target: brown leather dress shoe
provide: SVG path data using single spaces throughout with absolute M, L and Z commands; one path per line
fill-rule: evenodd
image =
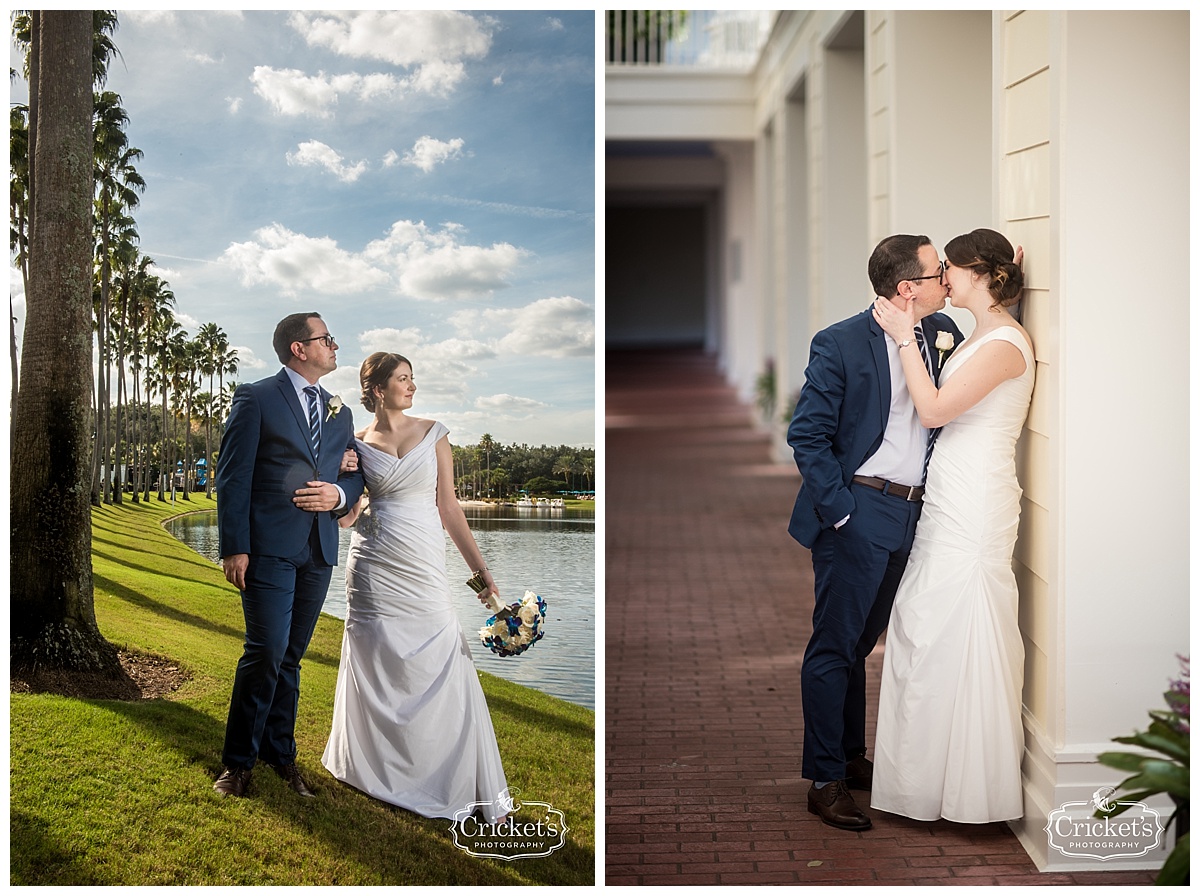
M 860 831 L 870 829 L 873 823 L 856 805 L 844 781 L 834 781 L 819 789 L 813 784 L 808 793 L 808 810 L 812 813 L 818 815 L 825 824 L 845 830 Z
M 230 796 L 243 797 L 247 790 L 251 775 L 251 770 L 244 768 L 235 768 L 225 767 L 214 785 L 214 790 L 223 797 Z
M 315 794 L 308 786 L 301 776 L 297 766 L 293 763 L 277 765 L 271 766 L 275 771 L 298 795 L 308 798 L 314 798 Z
M 872 786 L 873 772 L 873 763 L 863 755 L 849 759 L 846 764 L 846 784 L 849 789 L 855 790 L 870 791 Z

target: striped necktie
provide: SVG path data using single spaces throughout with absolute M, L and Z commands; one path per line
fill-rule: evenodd
M 319 398 L 318 387 L 310 385 L 304 388 L 307 399 L 309 426 L 310 430 L 310 440 L 313 452 L 314 458 L 319 458 L 320 433 L 319 404 Z
M 925 365 L 931 376 L 936 382 L 935 373 L 930 352 L 928 350 L 924 336 L 923 329 L 921 326 L 917 326 L 914 331 L 914 336 L 922 354 Z
M 927 368 L 934 383 L 937 381 L 931 355 L 927 348 L 922 327 L 918 325 L 914 331 L 914 336 L 923 356 Z M 927 440 L 922 477 L 923 485 L 934 446 L 941 428 L 930 430 Z

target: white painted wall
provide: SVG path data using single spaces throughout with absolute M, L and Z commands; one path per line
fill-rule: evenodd
M 1095 762 L 1096 752 L 1117 748 L 1110 738 L 1147 726 L 1147 710 L 1163 706 L 1161 694 L 1178 671 L 1175 653 L 1187 653 L 1189 620 L 1188 495 L 1188 97 L 1189 52 L 1187 12 L 1028 12 L 996 14 L 998 67 L 1003 82 L 997 107 L 998 197 L 1006 223 L 1030 249 L 1025 320 L 1038 349 L 1038 381 L 1021 463 L 1026 493 L 1017 561 L 1026 647 L 1026 817 L 1015 828 L 1029 852 L 1045 870 L 1158 866 L 1162 853 L 1122 863 L 1067 858 L 1046 845 L 1045 813 L 1125 777 Z M 1111 492 L 1096 485 L 1112 476 L 1141 481 Z M 1154 345 L 1139 348 L 1137 334 L 1145 330 Z M 1147 482 L 1147 468 L 1165 474 Z
M 1067 711 L 1064 735 L 1068 744 L 1100 741 L 1147 721 L 1137 707 L 1157 706 L 1168 677 L 1178 670 L 1173 654 L 1188 651 L 1188 474 L 1189 276 L 1188 13 L 1074 13 L 1066 15 L 1062 92 L 1060 192 L 1062 205 L 1060 244 L 1063 313 L 1063 432 L 1067 433 L 1065 566 Z M 1137 487 L 1101 498 L 1093 483 L 1116 472 L 1140 480 Z M 1119 640 L 1123 649 L 1121 663 L 1095 645 Z M 1097 563 L 1097 543 L 1113 545 Z

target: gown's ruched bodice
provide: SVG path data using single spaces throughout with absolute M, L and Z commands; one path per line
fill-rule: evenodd
M 1018 377 L 1004 381 L 973 407 L 942 428 L 928 467 L 924 504 L 908 564 L 894 603 L 886 639 L 871 806 L 917 819 L 986 822 L 1022 817 L 1020 771 L 1023 741 L 1020 713 L 1024 650 L 1017 621 L 1018 593 L 1011 562 L 1019 524 L 1021 490 L 1016 477 L 1015 447 L 1028 411 L 1034 380 L 1034 357 L 1021 332 L 1012 327 L 999 327 L 950 357 L 939 379 L 945 385 L 980 346 L 996 338 L 1017 345 L 1025 358 L 1026 370 Z
M 322 762 L 335 777 L 379 799 L 429 817 L 450 818 L 474 805 L 489 822 L 507 814 L 507 787 L 491 720 L 467 641 L 451 602 L 445 559 L 446 543 L 436 502 L 437 463 L 435 445 L 449 431 L 436 421 L 418 445 L 400 459 L 358 440 L 357 446 L 370 500 L 352 535 L 346 576 L 348 612 L 340 662 L 331 735 Z

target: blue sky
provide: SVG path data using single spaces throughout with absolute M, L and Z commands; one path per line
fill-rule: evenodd
M 503 443 L 595 445 L 595 13 L 583 12 L 164 12 L 121 11 L 107 88 L 120 94 L 130 118 L 129 141 L 145 153 L 138 167 L 148 186 L 135 213 L 143 247 L 176 294 L 176 315 L 190 333 L 209 320 L 224 328 L 243 362 L 237 381 L 260 379 L 279 369 L 269 344 L 276 321 L 293 311 L 319 311 L 339 343 L 338 369 L 321 382 L 348 402 L 360 427 L 368 418 L 357 401 L 357 367 L 372 350 L 397 351 L 413 360 L 418 391 L 413 414 L 443 420 L 455 445 L 476 442 L 485 431 Z M 12 99 L 25 100 L 25 85 L 15 84 Z

